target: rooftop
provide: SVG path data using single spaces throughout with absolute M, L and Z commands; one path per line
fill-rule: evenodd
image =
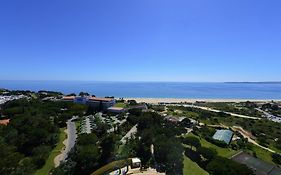
M 5 120 L 0 120 L 0 125 L 6 125 L 7 127 L 8 123 L 9 125 L 10 119 L 3 119 Z
M 109 107 L 108 110 L 124 110 L 124 108 L 120 107 Z
M 73 96 L 65 96 L 61 99 L 66 100 L 73 100 L 77 97 Z
M 141 160 L 138 158 L 132 158 L 132 163 L 141 163 Z
M 217 130 L 213 137 L 213 139 L 225 142 L 225 143 L 229 144 L 232 138 L 233 134 L 233 132 L 229 130 Z
M 89 100 L 94 101 L 102 101 L 109 102 L 115 99 L 111 98 L 100 98 L 96 97 L 92 97 L 90 98 L 89 99 Z

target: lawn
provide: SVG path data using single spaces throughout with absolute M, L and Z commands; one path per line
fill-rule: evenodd
M 184 165 L 183 174 L 186 175 L 208 175 L 208 173 L 197 165 L 195 162 L 191 161 L 188 157 L 184 156 Z
M 272 153 L 261 148 L 255 145 L 251 144 L 252 146 L 251 150 L 253 151 L 245 151 L 251 153 L 255 152 L 257 157 L 258 158 L 267 162 L 275 164 L 274 163 L 272 160 L 271 153 L 272 155 Z
M 58 143 L 56 147 L 53 149 L 48 158 L 46 161 L 45 165 L 40 169 L 36 171 L 34 175 L 47 175 L 54 167 L 54 158 L 61 153 L 61 149 L 62 150 L 64 146 L 63 142 L 66 138 L 67 136 L 65 132 L 63 131 L 67 128 L 61 128 L 60 130 Z
M 126 104 L 124 103 L 117 103 L 113 106 L 116 107 L 125 108 L 126 106 Z
M 121 160 L 112 162 L 102 167 L 96 171 L 91 174 L 92 175 L 99 175 L 108 173 L 118 169 L 118 168 L 122 168 L 129 164 L 130 164 L 131 160 L 132 159 L 124 159 L 126 160 Z
M 203 147 L 215 149 L 217 151 L 218 155 L 226 158 L 229 158 L 239 152 L 240 151 L 236 151 L 229 148 L 222 148 L 215 145 L 209 142 L 202 138 L 201 139 L 197 136 L 191 133 L 187 135 L 187 137 L 189 136 L 193 136 L 199 138 L 202 146 Z
M 81 132 L 81 119 L 77 120 L 75 122 L 76 129 L 78 134 L 82 133 Z

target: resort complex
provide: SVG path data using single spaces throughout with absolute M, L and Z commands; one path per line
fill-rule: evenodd
M 104 0 L 0 0 L 0 175 L 281 175 L 281 0 Z
M 23 91 L 14 96 L 14 91 L 4 90 L 0 98 L 5 99 L 1 106 L 1 116 L 0 125 L 1 131 L 5 131 L 5 135 L 1 135 L 5 143 L 14 145 L 21 144 L 24 150 L 5 150 L 11 153 L 19 154 L 34 161 L 29 169 L 22 170 L 36 175 L 47 174 L 58 175 L 62 174 L 109 175 L 159 175 L 164 174 L 171 175 L 178 174 L 189 175 L 194 171 L 196 175 L 207 174 L 218 175 L 226 171 L 223 167 L 227 167 L 228 175 L 281 175 L 281 146 L 280 123 L 266 116 L 265 112 L 275 118 L 281 117 L 281 101 L 249 101 L 223 102 L 193 101 L 148 103 L 147 101 L 109 97 L 96 97 L 87 93 L 64 95 L 60 92 L 44 91 L 37 92 Z M 20 131 L 17 137 L 26 137 L 28 140 L 13 140 L 13 134 L 15 130 Z M 31 141 L 35 143 L 31 147 L 33 151 L 29 154 L 26 144 Z M 49 137 L 43 137 L 46 132 L 55 139 L 52 142 L 48 141 Z M 3 161 L 21 161 L 21 156 L 14 159 L 3 159 Z M 1 170 L 2 174 L 12 173 L 13 169 Z M 27 137 L 31 131 L 38 133 L 32 137 Z M 41 152 L 32 153 L 39 148 Z M 39 159 L 43 164 L 36 164 Z M 41 147 L 43 142 L 47 147 Z M 14 164 L 15 168 L 21 168 Z

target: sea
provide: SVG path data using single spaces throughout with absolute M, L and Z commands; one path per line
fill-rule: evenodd
M 168 98 L 180 98 L 203 99 L 255 99 L 260 100 L 264 99 L 267 100 L 271 99 L 277 100 L 281 100 L 281 83 L 276 82 L 252 83 L 243 82 L 241 83 L 233 82 L 235 83 L 218 83 L 172 82 L 121 82 L 87 81 L 14 81 L 0 80 L 0 88 L 3 88 L 11 90 L 25 90 L 38 91 L 40 90 L 57 91 L 61 92 L 65 94 L 75 93 L 77 94 L 82 91 L 101 97 L 108 96 L 113 96 L 117 98 Z

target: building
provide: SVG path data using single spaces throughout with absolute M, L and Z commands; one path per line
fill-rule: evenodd
M 106 110 L 109 112 L 114 113 L 121 113 L 125 112 L 125 109 L 120 107 L 110 107 Z
M 11 119 L 2 119 L 4 120 L 0 120 L 0 125 L 4 125 L 7 126 L 9 124 L 10 120 Z
M 141 160 L 138 158 L 133 158 L 131 159 L 132 163 L 131 161 L 131 166 L 132 170 L 134 168 L 140 168 L 141 166 Z
M 225 144 L 229 144 L 231 141 L 233 136 L 233 132 L 229 130 L 217 130 L 213 137 L 213 139 L 221 141 L 227 143 Z
M 61 100 L 63 101 L 74 102 L 74 101 L 76 97 L 74 96 L 64 96 Z
M 86 104 L 89 98 L 90 97 L 84 96 L 78 96 L 74 98 L 74 102 L 77 103 L 82 104 Z
M 91 106 L 97 110 L 100 111 L 105 111 L 110 107 L 114 106 L 115 104 L 116 103 L 114 98 L 102 98 L 86 96 L 65 96 L 60 100 L 64 101 L 75 102 L 73 103 L 87 104 Z
M 251 169 L 252 169 L 255 175 L 280 175 L 281 173 L 281 168 L 274 164 L 270 163 L 267 162 L 255 157 L 248 154 L 244 152 L 239 152 L 241 153 L 237 154 L 231 158 L 232 160 L 241 164 L 245 164 L 247 166 Z
M 87 104 L 88 104 L 93 107 L 100 111 L 105 111 L 109 108 L 115 105 L 116 102 L 114 98 L 104 98 L 90 97 L 87 102 Z
M 179 118 L 172 116 L 167 116 L 163 119 L 172 123 L 176 123 L 175 124 L 180 122 Z

